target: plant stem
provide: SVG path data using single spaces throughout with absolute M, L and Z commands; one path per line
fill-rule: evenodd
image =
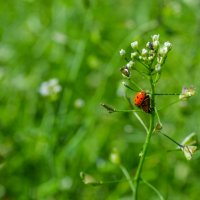
M 138 191 L 140 179 L 143 166 L 147 152 L 151 137 L 154 127 L 155 111 L 155 95 L 154 97 L 155 91 L 155 85 L 154 85 L 152 76 L 150 76 L 151 93 L 151 102 L 152 112 L 150 118 L 150 122 L 148 131 L 145 142 L 143 147 L 142 154 L 140 158 L 138 169 L 137 169 L 135 177 L 135 200 L 139 199 L 138 198 Z
M 129 183 L 131 189 L 133 193 L 133 197 L 135 193 L 135 189 L 133 183 L 129 174 L 125 167 L 122 165 L 120 165 L 120 169 L 121 169 L 126 178 Z

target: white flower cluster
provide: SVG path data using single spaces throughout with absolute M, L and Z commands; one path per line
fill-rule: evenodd
M 62 89 L 62 88 L 59 84 L 58 79 L 54 78 L 52 79 L 51 79 L 47 81 L 41 83 L 39 90 L 39 92 L 42 96 L 47 97 L 53 97 L 59 93 Z
M 141 49 L 141 52 L 139 49 L 139 42 L 137 41 L 133 41 L 130 45 L 133 51 L 130 53 L 130 57 L 131 61 L 128 61 L 128 62 L 125 66 L 120 69 L 123 76 L 128 77 L 128 79 L 131 75 L 131 70 L 134 69 L 134 65 L 136 61 L 138 61 L 144 65 L 153 67 L 152 71 L 153 70 L 158 73 L 162 70 L 162 66 L 164 63 L 168 53 L 171 50 L 172 46 L 170 42 L 168 41 L 161 45 L 159 39 L 159 34 L 156 34 L 151 37 L 151 41 L 149 41 L 146 43 L 146 47 Z M 124 49 L 121 49 L 119 53 L 122 56 L 128 55 Z M 126 56 L 125 59 L 127 62 L 128 58 Z

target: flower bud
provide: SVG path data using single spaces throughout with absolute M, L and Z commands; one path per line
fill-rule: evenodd
M 138 41 L 135 41 L 131 43 L 131 46 L 133 49 L 137 49 L 138 47 Z
M 119 52 L 120 56 L 124 56 L 126 53 L 127 52 L 123 49 L 122 48 Z
M 165 46 L 163 46 L 163 47 L 159 49 L 159 53 L 164 56 L 168 53 L 168 48 Z
M 137 55 L 138 57 L 138 52 L 132 52 L 131 55 L 131 59 L 134 59 Z
M 152 38 L 153 41 L 159 41 L 159 34 L 155 35 L 153 35 Z
M 159 72 L 161 69 L 161 64 L 156 64 L 155 69 L 156 72 Z
M 182 100 L 186 100 L 190 97 L 195 95 L 195 88 L 191 86 L 192 87 L 183 87 L 181 94 L 179 95 L 179 99 Z
M 126 66 L 129 70 L 134 64 L 135 64 L 132 60 L 128 62 Z
M 153 45 L 154 49 L 158 49 L 159 45 L 160 44 L 158 40 L 154 41 L 153 40 Z
M 168 48 L 169 51 L 172 47 L 172 44 L 168 41 L 164 43 L 164 46 Z
M 120 158 L 118 150 L 115 148 L 114 148 L 111 153 L 110 155 L 110 159 L 113 164 L 119 165 L 120 163 Z
M 144 57 L 148 52 L 147 49 L 143 48 L 141 53 Z
M 191 160 L 193 155 L 197 149 L 197 146 L 185 146 L 180 149 L 183 151 L 183 152 L 187 160 Z

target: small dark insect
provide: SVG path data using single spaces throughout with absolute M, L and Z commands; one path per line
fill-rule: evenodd
M 129 69 L 127 69 L 129 68 L 125 66 L 125 67 L 120 68 L 121 73 L 125 76 L 128 77 L 130 77 L 131 73 Z
M 148 45 L 149 49 L 154 50 L 154 47 L 152 42 L 149 42 Z

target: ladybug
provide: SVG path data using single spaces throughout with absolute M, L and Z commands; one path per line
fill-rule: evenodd
M 151 97 L 147 94 L 146 93 L 145 91 L 143 91 L 136 93 L 136 94 L 134 98 L 134 103 L 137 107 L 141 108 L 144 112 L 149 113 L 151 113 L 150 98 Z

